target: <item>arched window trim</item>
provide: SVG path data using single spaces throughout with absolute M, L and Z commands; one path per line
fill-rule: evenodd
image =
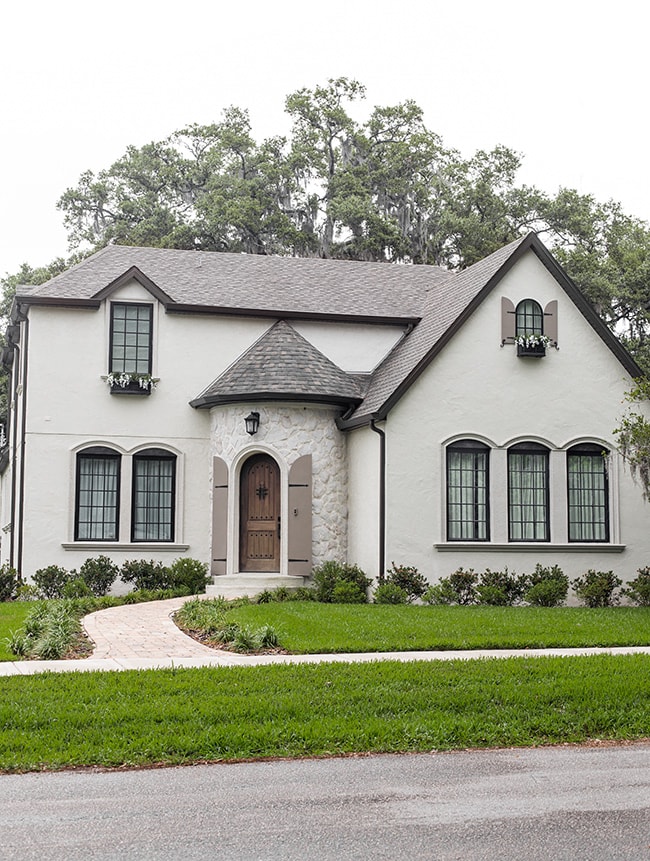
M 448 541 L 490 541 L 489 483 L 489 466 L 490 446 L 475 439 L 460 439 L 449 444 L 446 449 L 446 517 Z
M 610 543 L 610 491 L 607 458 L 611 452 L 604 446 L 596 443 L 582 442 L 569 447 L 566 452 L 567 510 L 567 531 L 569 543 Z
M 550 507 L 549 466 L 550 450 L 542 444 L 524 441 L 508 448 L 507 455 L 508 495 L 508 541 L 513 542 L 550 542 Z
M 544 335 L 544 313 L 540 304 L 534 299 L 527 298 L 518 303 L 515 310 L 515 337 L 535 335 Z
M 76 541 L 119 541 L 121 478 L 121 453 L 107 446 L 96 445 L 83 448 L 76 453 L 75 461 L 75 504 L 74 537 Z

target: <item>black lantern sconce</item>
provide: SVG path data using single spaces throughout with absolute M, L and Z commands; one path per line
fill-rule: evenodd
M 259 412 L 252 411 L 249 415 L 245 417 L 244 422 L 245 420 L 246 432 L 251 436 L 257 433 L 259 426 L 259 422 L 260 416 Z

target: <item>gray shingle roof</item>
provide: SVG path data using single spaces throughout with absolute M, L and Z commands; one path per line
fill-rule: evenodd
M 528 237 L 522 237 L 475 264 L 454 277 L 453 285 L 441 284 L 430 290 L 425 301 L 421 321 L 407 338 L 403 339 L 373 373 L 363 402 L 351 417 L 352 422 L 379 413 L 399 389 L 429 356 L 442 339 L 449 334 L 453 325 L 464 311 Z
M 316 401 L 322 403 L 352 404 L 361 401 L 363 386 L 360 376 L 346 373 L 301 336 L 287 323 L 281 320 L 276 323 L 204 391 L 191 402 L 192 406 L 201 407 L 241 400 L 264 398 Z
M 173 311 L 174 305 L 221 309 L 261 310 L 285 316 L 306 314 L 363 316 L 371 318 L 417 318 L 428 290 L 455 278 L 449 272 L 434 266 L 410 266 L 310 258 L 290 258 L 255 255 L 117 246 L 109 246 L 30 292 L 28 300 L 91 300 L 131 268 L 136 267 L 172 300 L 167 307 Z

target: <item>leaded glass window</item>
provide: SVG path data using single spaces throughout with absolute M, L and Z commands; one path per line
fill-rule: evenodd
M 592 445 L 574 446 L 567 453 L 568 514 L 569 541 L 604 542 L 609 540 L 608 488 L 605 452 L 597 446 Z
M 120 455 L 110 449 L 101 447 L 93 447 L 77 454 L 76 498 L 75 517 L 75 540 L 118 540 L 120 471 Z
M 135 455 L 133 459 L 132 541 L 174 541 L 175 494 L 175 478 L 176 458 L 171 453 L 157 449 L 150 449 Z
M 535 301 L 531 299 L 527 299 L 520 302 L 517 306 L 515 314 L 516 323 L 515 330 L 516 337 L 524 336 L 539 335 L 543 335 L 543 313 L 540 305 Z
M 489 540 L 489 494 L 488 475 L 489 453 L 488 447 L 470 439 L 452 444 L 447 450 L 447 540 L 468 540 L 485 541 Z
M 152 306 L 141 304 L 124 304 L 112 303 L 111 308 L 111 340 L 110 373 L 122 373 L 151 374 L 152 337 Z
M 524 443 L 511 448 L 508 453 L 509 541 L 549 541 L 549 496 L 548 492 L 549 458 L 548 449 L 540 445 L 529 443 Z

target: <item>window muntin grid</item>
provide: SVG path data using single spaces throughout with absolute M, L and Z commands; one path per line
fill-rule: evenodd
M 517 306 L 515 314 L 515 333 L 516 337 L 522 336 L 539 335 L 543 335 L 543 313 L 540 305 L 536 301 L 529 299 L 520 301 Z
M 489 481 L 488 475 L 489 455 L 488 448 L 472 441 L 464 441 L 450 446 L 447 450 L 447 540 L 468 540 L 485 541 L 489 540 Z
M 176 457 L 164 451 L 148 450 L 133 457 L 132 541 L 174 541 L 175 494 L 175 471 Z
M 152 305 L 146 304 L 124 304 L 112 303 L 111 308 L 111 340 L 110 373 L 128 373 L 151 374 L 152 334 Z
M 608 488 L 606 463 L 603 451 L 596 446 L 577 446 L 567 452 L 568 534 L 569 541 L 592 542 L 607 542 L 609 538 L 609 527 Z
M 508 504 L 509 540 L 513 542 L 520 541 L 549 541 L 549 509 L 548 476 L 549 452 L 544 447 L 531 444 L 513 447 L 508 453 Z
M 108 449 L 104 450 L 98 448 L 78 453 L 77 458 L 75 540 L 99 540 L 112 541 L 118 539 L 120 474 L 120 455 Z

